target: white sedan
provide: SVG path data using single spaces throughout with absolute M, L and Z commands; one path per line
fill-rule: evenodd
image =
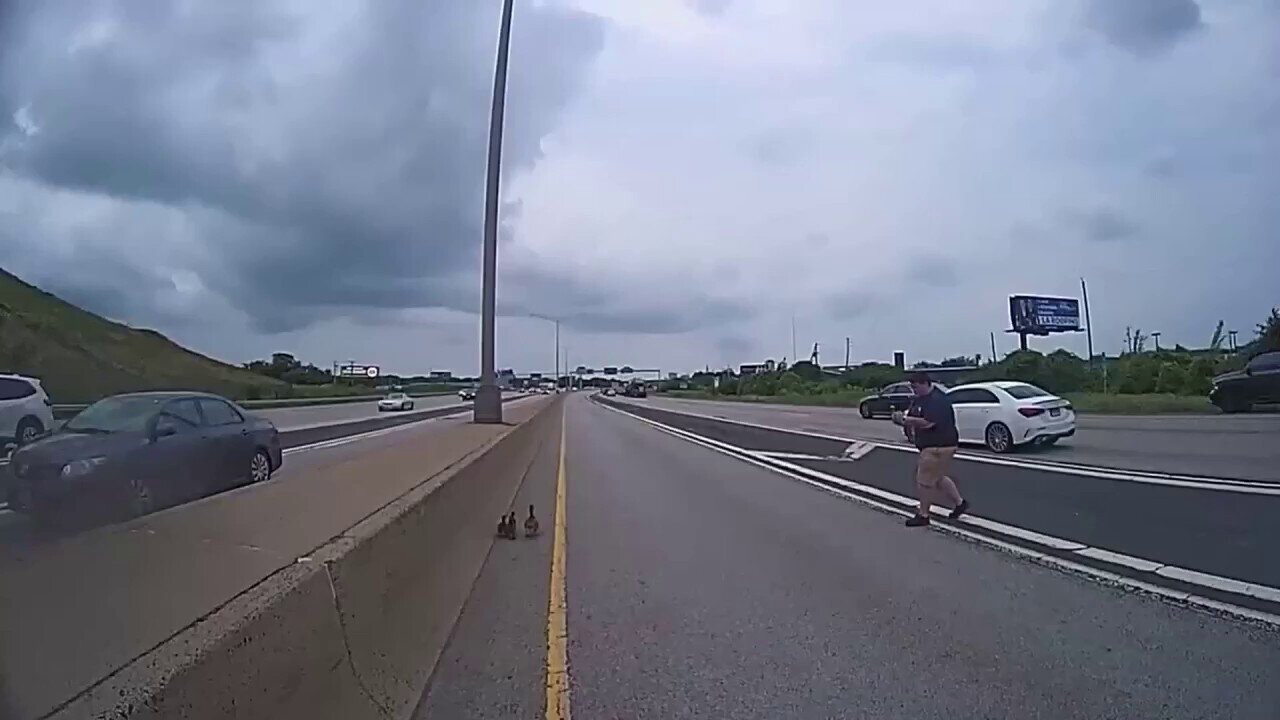
M 1033 443 L 1048 446 L 1075 433 L 1075 413 L 1070 402 L 1033 385 L 1010 380 L 961 385 L 950 389 L 947 394 L 953 406 L 960 442 L 980 444 L 997 453 L 1009 452 L 1019 446 Z
M 398 410 L 405 411 L 414 409 L 414 400 L 404 392 L 391 393 L 384 398 L 378 401 L 378 411 L 391 411 Z

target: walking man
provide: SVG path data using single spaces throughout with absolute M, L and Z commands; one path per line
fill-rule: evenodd
M 926 372 L 913 372 L 908 379 L 915 395 L 901 423 L 919 451 L 916 473 L 916 489 L 919 502 L 916 514 L 904 523 L 909 527 L 929 526 L 930 522 L 930 507 L 936 501 L 947 500 L 953 508 L 948 517 L 957 519 L 969 509 L 969 503 L 963 499 L 954 482 L 947 474 L 958 445 L 958 435 L 953 408 L 946 393 L 935 387 Z

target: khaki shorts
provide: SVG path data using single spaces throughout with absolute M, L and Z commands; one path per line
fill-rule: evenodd
M 916 478 L 917 485 L 928 488 L 935 488 L 939 481 L 948 474 L 957 447 L 929 447 L 920 449 L 917 467 Z

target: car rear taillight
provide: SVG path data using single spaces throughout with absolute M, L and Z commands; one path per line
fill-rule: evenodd
M 1025 417 L 1031 418 L 1042 414 L 1045 412 L 1044 408 L 1036 407 L 1018 407 L 1018 412 Z

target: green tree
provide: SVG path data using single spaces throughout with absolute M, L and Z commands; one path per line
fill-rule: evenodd
M 1256 349 L 1260 351 L 1280 350 L 1280 308 L 1273 308 L 1270 315 L 1264 322 L 1257 325 L 1257 343 L 1261 346 Z
M 1182 364 L 1177 362 L 1163 362 L 1160 366 L 1154 390 L 1161 393 L 1178 394 L 1185 392 L 1190 379 L 1190 374 Z

